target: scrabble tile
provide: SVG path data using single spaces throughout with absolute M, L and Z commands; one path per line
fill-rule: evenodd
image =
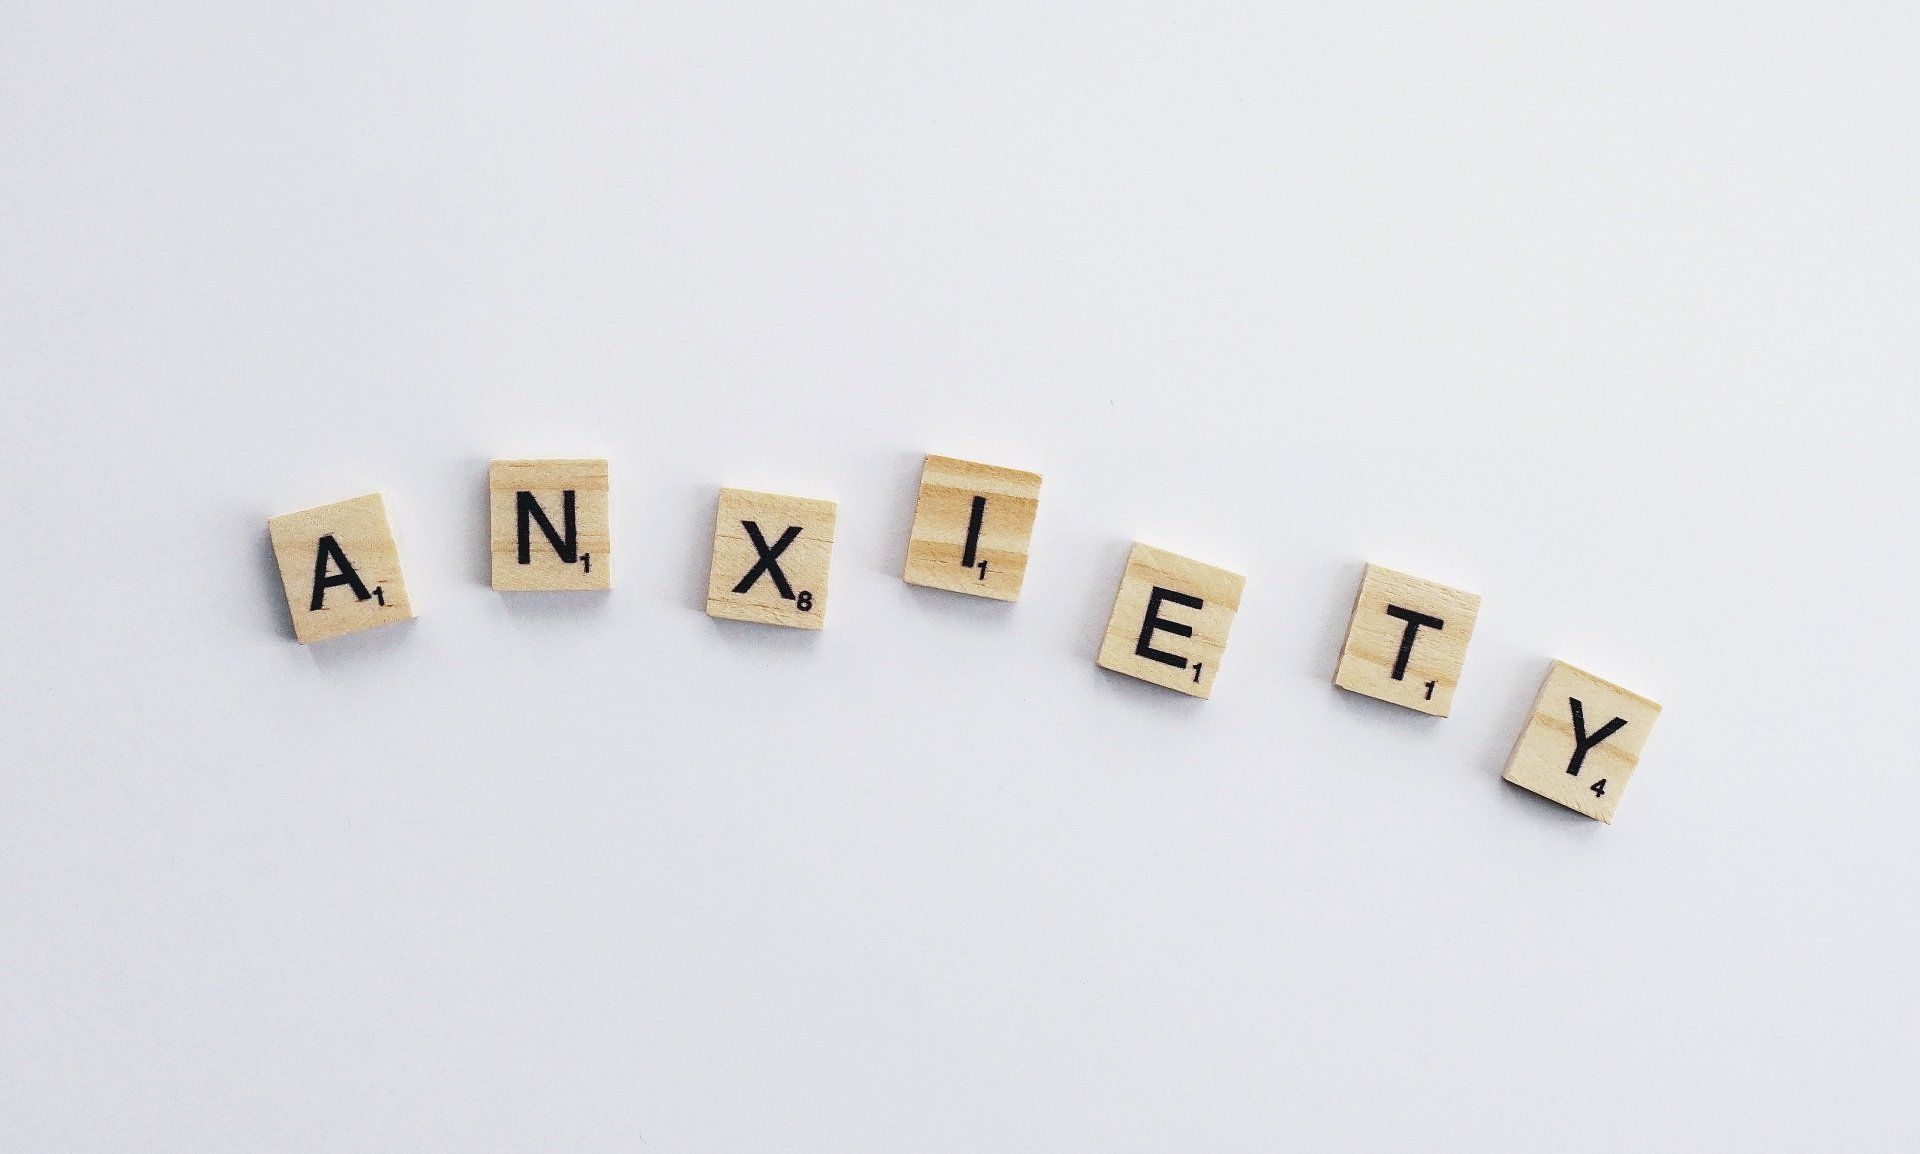
M 1436 716 L 1448 715 L 1480 604 L 1479 596 L 1377 566 L 1367 565 L 1333 683 L 1341 688 Z
M 1200 698 L 1210 697 L 1230 628 L 1244 589 L 1243 576 L 1138 543 L 1132 547 L 1098 658 L 1099 666 Z
M 1504 772 L 1504 779 L 1597 820 L 1610 824 L 1661 706 L 1566 663 L 1554 661 Z
M 378 493 L 270 518 L 268 527 L 298 641 L 304 644 L 410 619 L 413 615 L 401 570 L 397 544 L 391 530 L 382 496 Z
M 906 584 L 1007 601 L 1020 601 L 1020 583 L 1027 579 L 1027 545 L 1033 541 L 1033 516 L 1041 505 L 1041 474 L 930 455 L 920 473 L 920 503 L 914 506 L 914 529 L 906 542 Z
M 833 502 L 722 488 L 719 499 L 706 612 L 715 617 L 808 629 L 822 628 L 826 609 L 829 569 L 837 510 Z
M 1024 578 L 1041 482 L 1040 475 L 934 455 L 926 456 L 903 576 L 907 583 L 1006 601 L 1018 601 Z
M 608 498 L 608 465 L 604 459 L 554 460 L 493 460 L 488 471 L 491 540 L 491 587 L 503 591 L 603 590 L 610 587 L 610 544 Z

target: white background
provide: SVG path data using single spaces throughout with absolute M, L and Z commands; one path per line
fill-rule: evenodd
M 1910 3 L 811 5 L 115 4 L 12 0 L 0 14 L 0 305 L 6 622 L 0 680 L 0 1147 L 23 1151 L 469 1151 L 1912 1150 L 1920 1139 L 1916 516 L 1916 31 Z M 608 596 L 499 595 L 487 589 L 483 469 L 488 456 L 603 455 L 614 463 L 616 589 Z M 265 517 L 378 489 L 389 496 L 419 620 L 309 649 L 293 643 L 267 549 Z M 1047 475 L 1026 597 L 1009 607 L 904 586 L 898 576 L 923 451 L 1031 468 Z M 1578 663 L 1666 705 L 1616 825 L 1600 826 L 1501 783 L 1500 769 L 1550 657 Z M 829 628 L 817 635 L 711 621 L 700 612 L 716 487 L 729 483 L 840 502 Z M 1210 703 L 1099 671 L 1092 659 L 1129 541 L 1137 538 L 1247 573 L 1249 590 Z M 1455 716 L 1433 721 L 1328 684 L 1362 564 L 1370 559 L 1484 594 Z

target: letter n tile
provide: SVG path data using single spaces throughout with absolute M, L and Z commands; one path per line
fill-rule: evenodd
M 611 568 L 607 461 L 603 459 L 495 460 L 490 463 L 488 474 L 492 589 L 504 591 L 604 590 L 610 587 Z

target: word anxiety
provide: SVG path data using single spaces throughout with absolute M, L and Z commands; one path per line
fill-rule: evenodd
M 925 461 L 902 577 L 912 584 L 1008 602 L 1020 599 L 1038 506 L 1040 475 L 929 454 Z M 1211 697 L 1244 588 L 1244 576 L 1136 542 L 1127 560 L 1096 660 L 1107 669 L 1202 699 Z M 488 475 L 492 588 L 505 591 L 605 590 L 612 584 L 606 460 L 496 460 Z M 837 510 L 834 502 L 735 489 L 719 491 L 705 610 L 714 617 L 804 629 L 824 627 Z M 1333 682 L 1344 689 L 1437 717 L 1449 715 L 1480 604 L 1479 596 L 1371 564 L 1365 569 Z M 383 496 L 372 494 L 269 519 L 269 531 L 298 641 L 310 643 L 413 617 Z M 1553 662 L 1503 773 L 1506 780 L 1597 820 L 1610 823 L 1661 706 L 1570 665 Z

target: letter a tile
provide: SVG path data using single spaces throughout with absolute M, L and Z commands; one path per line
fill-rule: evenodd
M 723 488 L 719 498 L 707 604 L 709 616 L 808 629 L 821 629 L 826 609 L 829 569 L 836 519 L 834 502 Z
M 492 460 L 488 469 L 491 540 L 491 587 L 497 591 L 603 590 L 610 587 L 610 540 L 608 498 L 608 463 L 603 459 L 557 460 Z
M 1658 704 L 1562 662 L 1553 662 L 1504 772 L 1505 780 L 1603 822 L 1611 822 L 1647 738 L 1662 709 Z
M 1334 681 L 1338 687 L 1435 716 L 1447 717 L 1481 601 L 1479 596 L 1377 566 L 1367 565 Z
M 1240 604 L 1245 581 L 1243 576 L 1138 543 L 1132 547 L 1097 661 L 1104 668 L 1200 698 L 1210 697 L 1232 621 Z
M 413 618 L 396 547 L 382 496 L 378 493 L 270 518 L 267 524 L 298 641 L 305 644 Z
M 1041 482 L 1040 475 L 934 455 L 926 456 L 903 577 L 907 583 L 1007 601 L 1017 601 L 1023 584 Z

